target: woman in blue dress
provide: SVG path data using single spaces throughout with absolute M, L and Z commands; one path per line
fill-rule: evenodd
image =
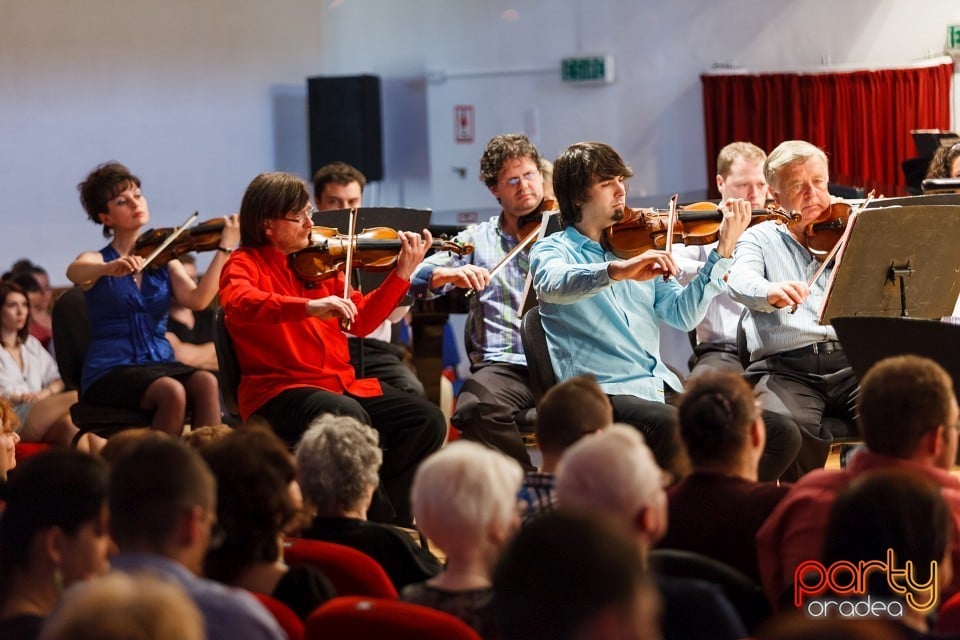
M 147 201 L 141 192 L 139 179 L 118 162 L 98 166 L 78 187 L 81 201 L 91 221 L 103 225 L 103 234 L 112 241 L 102 250 L 82 253 L 68 267 L 67 278 L 84 289 L 91 330 L 91 343 L 85 359 L 81 382 L 81 397 L 89 402 L 149 410 L 153 412 L 153 428 L 172 434 L 181 434 L 189 407 L 194 427 L 221 423 L 218 381 L 214 374 L 175 361 L 172 348 L 165 335 L 171 299 L 188 308 L 200 310 L 208 306 L 217 292 L 220 271 L 239 239 L 239 226 L 236 215 L 226 216 L 219 247 L 208 269 L 198 283 L 192 280 L 178 259 L 159 267 L 152 265 L 140 272 L 145 260 L 133 252 L 140 231 L 150 221 Z

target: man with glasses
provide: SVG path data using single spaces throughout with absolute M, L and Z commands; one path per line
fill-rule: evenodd
M 538 222 L 543 203 L 543 180 L 539 167 L 540 155 L 532 143 L 522 134 L 503 134 L 493 138 L 486 147 L 480 163 L 480 177 L 501 206 L 501 213 L 458 234 L 455 241 L 475 246 L 472 254 L 460 256 L 437 253 L 426 260 L 415 272 L 411 292 L 417 298 L 436 297 L 456 287 L 474 290 L 467 321 L 467 349 L 471 364 L 471 376 L 462 387 L 451 423 L 461 431 L 466 439 L 477 441 L 499 450 L 519 461 L 528 472 L 534 470 L 519 433 L 516 418 L 535 406 L 520 333 L 522 297 L 529 266 L 528 251 L 522 251 L 491 279 L 490 273 L 519 242 L 519 228 L 530 219 Z
M 244 421 L 255 415 L 266 421 L 288 445 L 294 446 L 314 418 L 324 413 L 348 415 L 377 429 L 385 456 L 379 473 L 385 491 L 396 513 L 396 523 L 410 526 L 409 488 L 418 462 L 440 447 L 446 434 L 445 420 L 437 405 L 372 378 L 357 378 L 350 362 L 344 327 L 361 336 L 375 329 L 394 310 L 409 288 L 411 274 L 431 243 L 431 234 L 399 233 L 401 247 L 395 267 L 379 287 L 362 295 L 353 289 L 344 297 L 344 275 L 339 272 L 318 281 L 305 281 L 291 268 L 290 255 L 310 246 L 313 209 L 305 183 L 296 176 L 285 173 L 264 173 L 253 180 L 245 193 L 239 213 L 241 241 L 220 275 L 220 295 L 226 326 L 233 341 L 242 374 L 237 396 Z M 393 520 L 381 509 L 370 519 Z
M 426 398 L 425 389 L 411 367 L 404 362 L 405 347 L 391 342 L 394 323 L 399 322 L 409 310 L 408 304 L 397 307 L 371 334 L 360 338 L 347 331 L 351 362 L 358 377 L 373 377 L 398 389 Z M 337 161 L 323 166 L 314 174 L 314 198 L 318 212 L 345 209 L 354 209 L 362 206 L 362 196 L 366 178 L 358 169 L 344 162 Z M 321 214 L 317 219 L 323 219 Z

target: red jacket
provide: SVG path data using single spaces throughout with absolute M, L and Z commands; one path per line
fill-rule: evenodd
M 375 378 L 356 379 L 350 362 L 346 339 L 336 319 L 321 320 L 306 314 L 307 299 L 342 295 L 344 282 L 342 274 L 311 286 L 299 279 L 289 266 L 287 256 L 271 246 L 240 248 L 232 254 L 223 269 L 220 278 L 220 302 L 224 310 L 227 329 L 234 343 L 242 374 L 238 396 L 241 415 L 245 419 L 268 401 L 287 389 L 302 387 L 314 387 L 337 393 L 347 392 L 358 397 L 373 397 L 383 394 L 379 383 Z M 390 274 L 381 286 L 364 296 L 351 290 L 351 297 L 359 312 L 351 327 L 352 334 L 363 336 L 377 328 L 397 306 L 409 288 L 409 281 L 397 277 L 395 272 Z

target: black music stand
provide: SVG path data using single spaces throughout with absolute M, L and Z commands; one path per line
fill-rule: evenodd
M 960 206 L 911 206 L 862 211 L 853 223 L 847 243 L 828 283 L 825 302 L 820 314 L 821 324 L 826 317 L 834 327 L 853 370 L 859 380 L 876 361 L 889 356 L 910 353 L 926 356 L 938 362 L 960 383 L 960 352 L 951 348 L 960 338 L 960 327 L 931 320 L 951 315 L 960 292 L 960 255 L 955 248 L 960 240 Z

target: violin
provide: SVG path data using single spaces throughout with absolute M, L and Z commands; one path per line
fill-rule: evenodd
M 345 271 L 348 253 L 352 247 L 352 267 L 370 271 L 387 271 L 393 268 L 399 255 L 401 247 L 399 231 L 388 227 L 376 227 L 365 229 L 354 235 L 352 245 L 349 241 L 349 236 L 341 234 L 338 229 L 326 227 L 314 227 L 311 232 L 311 245 L 290 255 L 290 264 L 299 277 L 307 282 L 317 282 L 333 276 L 339 271 Z M 433 239 L 430 249 L 453 252 L 459 255 L 466 255 L 473 252 L 473 246 L 469 244 L 460 244 L 444 239 Z
M 223 217 L 218 217 L 191 227 L 183 231 L 158 254 L 154 258 L 147 267 L 155 269 L 167 264 L 169 261 L 189 252 L 200 252 L 216 250 L 220 244 L 221 236 L 225 222 Z M 138 237 L 133 251 L 135 255 L 146 258 L 178 231 L 180 227 L 167 227 L 148 230 Z
M 850 204 L 838 202 L 831 205 L 813 222 L 803 228 L 803 244 L 817 260 L 824 261 L 843 235 L 853 208 Z
M 619 258 L 628 259 L 651 249 L 665 249 L 668 244 L 669 212 L 655 209 L 632 209 L 624 206 L 624 219 L 603 231 L 610 251 Z M 683 206 L 679 210 L 671 241 L 688 245 L 706 245 L 718 240 L 723 214 L 715 203 L 701 202 Z M 783 223 L 799 220 L 801 215 L 781 209 L 770 207 L 765 209 L 753 209 L 749 226 L 770 220 Z

